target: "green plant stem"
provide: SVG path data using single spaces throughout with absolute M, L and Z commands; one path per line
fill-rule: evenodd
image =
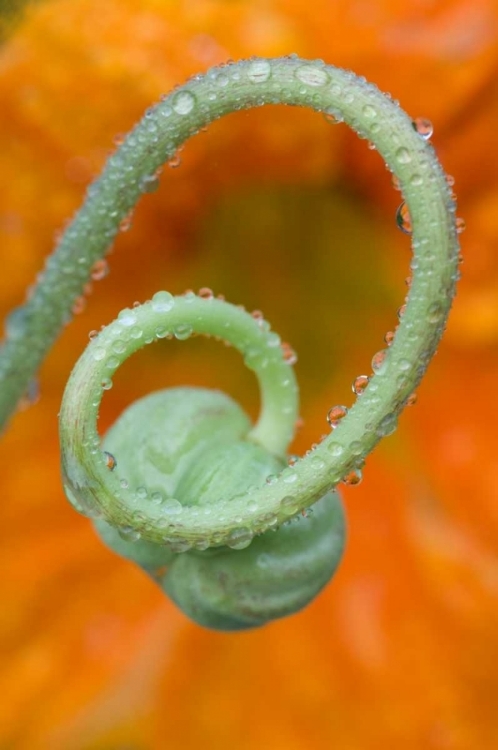
M 212 69 L 205 76 L 196 76 L 150 109 L 109 161 L 101 177 L 89 187 L 85 203 L 68 228 L 27 303 L 17 313 L 0 354 L 0 424 L 5 423 L 63 325 L 70 320 L 72 304 L 81 295 L 94 263 L 104 256 L 117 231 L 141 194 L 150 190 L 157 168 L 175 153 L 184 141 L 214 120 L 233 111 L 272 103 L 305 106 L 340 119 L 373 143 L 388 166 L 398 178 L 412 220 L 413 278 L 405 313 L 383 363 L 341 424 L 311 453 L 293 468 L 292 494 L 299 498 L 299 509 L 308 506 L 364 460 L 380 438 L 394 430 L 398 414 L 421 379 L 442 335 L 457 281 L 458 246 L 454 204 L 442 170 L 431 147 L 414 130 L 411 119 L 393 101 L 379 92 L 377 88 L 349 72 L 316 61 L 308 62 L 293 56 L 274 60 L 254 59 Z M 224 522 L 215 516 L 202 525 L 186 511 L 174 534 L 192 539 L 213 535 L 215 527 L 223 537 L 236 525 L 235 517 L 243 516 L 243 524 L 249 521 L 258 532 L 272 524 L 263 517 L 271 515 L 282 522 L 281 499 L 289 494 L 289 483 L 283 475 L 275 484 L 255 491 L 254 498 L 265 512 L 250 520 L 243 500 L 223 504 Z M 143 536 L 157 542 L 157 535 L 150 533 Z

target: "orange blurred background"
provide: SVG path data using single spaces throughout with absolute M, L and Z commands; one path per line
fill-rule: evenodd
M 340 571 L 322 595 L 301 614 L 247 634 L 217 635 L 188 622 L 141 572 L 107 551 L 63 497 L 59 476 L 57 414 L 65 382 L 91 331 L 112 320 L 118 310 L 165 288 L 175 293 L 206 286 L 249 309 L 259 308 L 298 353 L 304 424 L 292 449 L 300 455 L 327 430 L 326 411 L 334 403 L 352 403 L 351 381 L 369 368 L 405 297 L 410 241 L 395 228 L 394 213 L 400 200 L 378 155 L 343 126 L 333 126 L 314 113 L 275 106 L 231 115 L 188 143 L 177 169 L 164 168 L 160 189 L 138 205 L 130 231 L 121 234 L 109 259 L 111 275 L 95 284 L 86 308 L 67 328 L 41 370 L 39 403 L 16 416 L 2 440 L 1 594 L 0 747 L 12 750 L 151 750 L 173 748 L 298 750 L 481 749 L 498 744 L 498 573 L 495 555 L 498 533 L 495 442 L 498 362 L 498 163 L 495 134 L 498 117 L 498 9 L 494 0 L 377 0 L 267 0 L 106 0 L 60 0 L 35 4 L 0 49 L 0 83 L 2 174 L 0 312 L 19 304 L 52 246 L 54 235 L 81 202 L 86 185 L 100 169 L 117 136 L 133 125 L 145 108 L 186 77 L 230 58 L 295 53 L 356 71 L 392 94 L 412 116 L 429 116 L 435 127 L 433 142 L 447 171 L 455 177 L 460 216 L 465 218 L 463 275 L 447 334 L 412 407 L 402 417 L 399 430 L 367 460 L 362 486 L 344 491 L 349 523 L 349 543 Z M 101 422 L 103 430 L 135 398 L 159 387 L 190 384 L 223 388 L 255 415 L 259 399 L 252 377 L 233 350 L 198 339 L 148 347 L 122 368 L 104 402 Z

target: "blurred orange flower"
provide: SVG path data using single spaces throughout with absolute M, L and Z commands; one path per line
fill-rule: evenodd
M 355 70 L 388 91 L 413 115 L 430 116 L 435 128 L 434 143 L 448 172 L 455 176 L 460 212 L 465 218 L 463 278 L 444 344 L 401 427 L 367 462 L 364 484 L 345 493 L 350 528 L 347 555 L 335 580 L 313 605 L 300 615 L 247 634 L 219 635 L 188 623 L 139 571 L 104 549 L 64 499 L 59 478 L 56 419 L 64 383 L 91 330 L 112 319 L 119 308 L 147 298 L 160 286 L 176 293 L 207 285 L 248 307 L 262 308 L 275 327 L 298 351 L 305 423 L 294 449 L 301 453 L 325 431 L 328 406 L 346 401 L 353 378 L 367 369 L 402 301 L 408 266 L 407 241 L 393 224 L 398 197 L 378 156 L 347 131 L 309 112 L 273 107 L 229 116 L 192 141 L 181 155 L 181 169 L 164 169 L 160 190 L 137 207 L 131 230 L 120 237 L 110 258 L 111 276 L 96 285 L 86 310 L 69 326 L 42 369 L 40 403 L 15 417 L 2 446 L 2 534 L 3 602 L 0 629 L 2 655 L 0 745 L 18 750 L 134 750 L 171 748 L 313 748 L 467 750 L 495 746 L 497 738 L 498 576 L 495 554 L 498 537 L 494 446 L 498 349 L 498 168 L 495 143 L 498 102 L 496 92 L 498 8 L 492 0 L 444 0 L 440 3 L 276 0 L 118 1 L 60 0 L 35 5 L 0 53 L 0 80 L 3 196 L 0 218 L 3 252 L 0 298 L 3 313 L 19 303 L 52 246 L 54 232 L 79 205 L 87 182 L 98 172 L 116 136 L 129 129 L 148 105 L 187 76 L 230 58 L 296 53 Z M 115 388 L 106 396 L 101 423 L 104 430 L 127 404 L 152 389 L 183 383 L 220 387 L 241 399 L 253 415 L 258 405 L 253 383 L 233 351 L 197 340 L 148 348 L 120 371 Z

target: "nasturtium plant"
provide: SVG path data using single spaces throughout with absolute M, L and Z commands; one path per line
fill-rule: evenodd
M 380 439 L 396 430 L 398 417 L 424 375 L 443 332 L 458 278 L 458 223 L 452 189 L 430 145 L 431 125 L 426 119 L 413 120 L 375 86 L 347 71 L 293 56 L 275 59 L 255 58 L 218 67 L 194 77 L 150 108 L 108 161 L 102 175 L 88 188 L 85 203 L 69 225 L 25 304 L 13 312 L 7 322 L 7 337 L 0 354 L 0 422 L 6 423 L 50 347 L 78 305 L 89 277 L 98 278 L 115 234 L 129 223 L 129 215 L 138 199 L 157 185 L 161 164 L 172 159 L 185 141 L 212 121 L 234 111 L 269 104 L 305 106 L 346 124 L 372 143 L 392 171 L 404 198 L 395 218 L 400 228 L 412 237 L 412 277 L 405 305 L 398 312 L 400 326 L 386 337 L 386 348 L 372 357 L 372 373 L 358 376 L 352 386 L 357 399 L 352 407 L 323 405 L 331 431 L 299 460 L 287 460 L 298 415 L 298 389 L 293 370 L 294 354 L 260 313 L 252 314 L 219 298 L 207 289 L 176 296 L 162 288 L 143 304 L 121 310 L 114 321 L 94 334 L 69 378 L 59 415 L 64 493 L 78 511 L 91 518 L 103 541 L 119 554 L 141 566 L 190 618 L 204 626 L 226 631 L 251 628 L 299 610 L 315 597 L 334 574 L 343 553 L 346 524 L 337 485 L 359 483 L 366 457 Z M 166 339 L 188 340 L 193 335 L 211 336 L 235 346 L 258 379 L 263 406 L 255 426 L 232 399 L 217 391 L 189 387 L 169 389 L 148 395 L 130 406 L 101 440 L 96 426 L 101 400 L 119 366 L 140 347 Z

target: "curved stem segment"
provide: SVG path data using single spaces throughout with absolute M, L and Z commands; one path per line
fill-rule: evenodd
M 214 120 L 236 110 L 269 104 L 306 106 L 347 122 L 359 135 L 370 140 L 397 177 L 412 219 L 413 280 L 404 314 L 393 341 L 380 368 L 337 429 L 292 469 L 292 481 L 285 471 L 276 483 L 258 490 L 251 498 L 262 511 L 249 515 L 245 499 L 227 503 L 209 519 L 194 518 L 186 508 L 181 520 L 168 534 L 193 540 L 208 536 L 223 540 L 239 521 L 257 532 L 285 518 L 281 500 L 291 494 L 296 497 L 296 510 L 307 507 L 360 463 L 382 436 L 394 431 L 398 414 L 423 375 L 441 337 L 453 297 L 457 275 L 458 249 L 454 204 L 442 170 L 431 147 L 415 130 L 411 120 L 393 101 L 379 92 L 377 88 L 352 74 L 317 61 L 308 62 L 293 56 L 274 60 L 252 59 L 212 69 L 205 76 L 196 76 L 150 109 L 109 161 L 100 179 L 90 186 L 85 203 L 69 227 L 27 304 L 18 311 L 12 335 L 8 336 L 0 355 L 0 423 L 5 421 L 65 322 L 89 275 L 92 265 L 103 256 L 123 220 L 142 193 L 147 191 L 158 167 L 187 139 Z M 150 529 L 143 537 L 160 542 L 160 534 Z

